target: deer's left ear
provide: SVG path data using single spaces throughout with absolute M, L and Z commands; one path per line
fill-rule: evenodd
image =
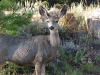
M 62 17 L 66 14 L 67 10 L 67 5 L 65 5 L 61 8 L 60 12 L 59 17 Z
M 50 15 L 46 10 L 46 9 L 41 6 L 39 6 L 39 12 L 42 17 L 46 19 L 49 17 L 50 17 Z

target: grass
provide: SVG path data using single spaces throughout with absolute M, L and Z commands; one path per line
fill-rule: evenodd
M 84 71 L 91 72 L 100 72 L 100 67 L 94 66 L 93 63 L 86 63 L 85 65 L 81 65 L 81 69 Z

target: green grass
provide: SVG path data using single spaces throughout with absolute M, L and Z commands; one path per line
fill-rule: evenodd
M 81 71 L 77 70 L 74 71 L 68 75 L 83 75 Z
M 99 72 L 100 70 L 100 68 L 93 65 L 93 63 L 86 63 L 85 65 L 81 65 L 81 69 L 84 71 L 91 72 Z

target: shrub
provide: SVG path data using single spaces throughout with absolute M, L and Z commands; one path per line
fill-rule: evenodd
M 45 35 L 49 34 L 49 30 L 46 23 L 34 23 L 33 21 L 33 23 L 26 26 L 20 27 L 18 30 L 19 35 L 30 36 L 41 35 Z
M 12 35 L 16 35 L 17 33 L 18 28 L 24 26 L 22 25 L 26 25 L 31 22 L 30 19 L 30 18 L 27 14 L 27 16 L 22 15 L 24 16 L 14 14 L 10 14 L 12 15 L 9 15 L 5 17 L 0 19 L 0 24 L 2 32 L 0 33 L 4 33 Z

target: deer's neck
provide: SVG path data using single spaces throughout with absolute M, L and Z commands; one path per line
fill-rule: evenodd
M 57 47 L 60 45 L 60 40 L 58 31 L 54 32 L 56 31 L 50 31 L 50 35 L 49 39 L 50 37 L 50 42 L 52 46 Z

